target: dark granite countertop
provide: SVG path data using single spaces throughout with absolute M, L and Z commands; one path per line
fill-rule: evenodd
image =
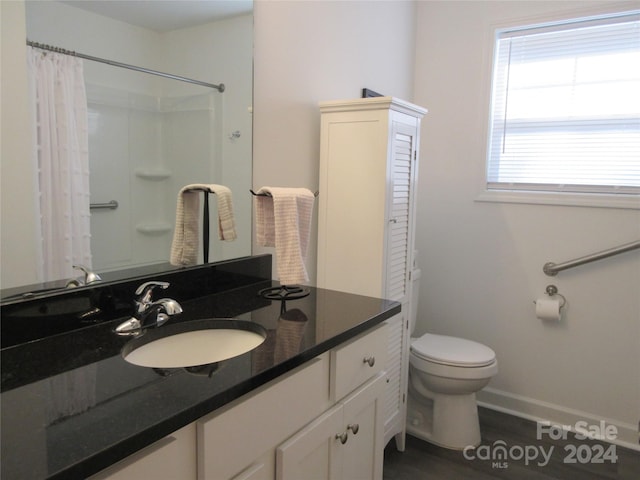
M 259 282 L 186 300 L 176 295 L 185 312 L 169 322 L 186 322 L 203 318 L 230 317 L 257 322 L 268 331 L 267 339 L 261 346 L 246 354 L 201 369 L 153 369 L 131 365 L 123 359 L 121 351 L 130 338 L 116 336 L 112 330 L 126 317 L 95 323 L 85 327 L 2 348 L 1 438 L 2 454 L 1 477 L 6 480 L 52 478 L 85 478 L 249 392 L 398 313 L 401 305 L 394 302 L 309 287 L 309 296 L 285 302 L 263 299 L 258 293 L 261 289 L 278 285 L 270 281 Z M 296 347 L 280 348 L 279 335 L 294 336 Z

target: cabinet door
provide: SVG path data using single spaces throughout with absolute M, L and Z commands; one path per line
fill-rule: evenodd
M 251 465 L 230 480 L 273 480 L 275 467 L 274 466 L 275 454 L 273 449 L 266 453 L 260 458 L 254 461 Z
M 304 428 L 283 444 L 276 449 L 276 480 L 336 480 L 340 478 L 340 470 L 341 460 L 337 458 L 343 452 L 338 447 L 340 440 L 336 438 L 336 435 L 343 432 L 343 406 L 338 404 Z
M 406 389 L 406 385 L 404 379 L 404 368 L 405 364 L 404 351 L 407 347 L 405 343 L 406 325 L 404 319 L 407 314 L 405 310 L 407 306 L 403 304 L 403 309 L 401 313 L 387 320 L 388 330 L 388 354 L 387 363 L 385 367 L 387 378 L 384 397 L 384 408 L 385 444 L 399 432 L 403 430 L 405 419 L 403 413 L 403 409 L 406 399 L 405 395 Z
M 385 374 L 381 373 L 351 394 L 338 404 L 299 432 L 278 448 L 276 452 L 276 480 L 382 480 L 383 454 L 383 411 L 381 399 L 386 379 Z
M 381 297 L 383 281 L 382 277 L 385 233 L 384 213 L 387 202 L 387 152 L 388 110 L 376 111 L 367 110 L 361 112 L 331 113 L 322 115 L 320 175 L 320 189 L 318 213 L 318 286 L 356 294 Z
M 415 184 L 417 163 L 416 154 L 417 126 L 393 121 L 391 136 L 390 181 L 391 187 L 388 193 L 388 223 L 389 227 L 386 232 L 385 264 L 384 297 L 404 303 L 408 300 L 410 272 L 412 268 L 414 211 L 415 207 L 413 199 L 415 192 Z
M 377 480 L 382 479 L 383 463 L 383 435 L 384 431 L 383 418 L 383 393 L 386 383 L 386 377 L 383 373 L 370 381 L 343 401 L 343 425 L 349 435 L 347 441 L 342 447 L 342 467 L 341 478 L 345 480 Z
M 390 169 L 389 218 L 386 241 L 385 258 L 384 296 L 402 303 L 402 317 L 390 321 L 389 352 L 389 361 L 387 365 L 388 381 L 385 420 L 385 444 L 395 435 L 398 450 L 404 450 L 404 438 L 405 434 L 409 336 L 407 328 L 409 320 L 411 296 L 411 273 L 413 266 L 415 211 L 415 186 L 417 171 L 418 126 L 410 122 L 394 121 L 392 125 Z

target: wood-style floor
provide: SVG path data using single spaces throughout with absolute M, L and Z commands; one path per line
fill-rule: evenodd
M 554 440 L 545 435 L 537 439 L 537 426 L 534 422 L 487 409 L 479 408 L 483 441 L 478 449 L 476 458 L 468 459 L 462 452 L 438 447 L 408 435 L 405 452 L 397 452 L 393 439 L 385 449 L 384 470 L 384 480 L 489 480 L 493 479 L 516 480 L 640 480 L 640 452 L 602 442 L 575 439 L 570 433 L 566 440 Z M 497 446 L 506 446 L 507 458 L 500 461 L 488 457 L 499 453 Z M 473 457 L 469 451 L 467 457 Z M 530 460 L 526 460 L 527 452 Z

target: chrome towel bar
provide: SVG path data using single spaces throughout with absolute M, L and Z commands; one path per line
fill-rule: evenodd
M 254 190 L 250 189 L 250 193 L 254 196 L 261 197 L 271 197 L 271 194 L 269 193 L 256 193 Z M 314 193 L 314 197 L 316 197 L 316 199 L 319 195 L 319 192 L 317 191 L 315 192 Z
M 598 260 L 613 256 L 622 253 L 640 248 L 640 240 L 602 251 L 581 257 L 573 260 L 558 264 L 551 262 L 546 263 L 543 267 L 543 272 L 549 276 L 555 276 L 558 272 L 578 266 Z
M 119 205 L 117 201 L 115 200 L 111 200 L 111 201 L 104 203 L 91 203 L 90 205 L 90 209 L 109 209 L 113 210 L 117 209 Z

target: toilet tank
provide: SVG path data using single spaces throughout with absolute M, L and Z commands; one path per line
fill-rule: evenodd
M 409 329 L 410 335 L 413 335 L 415 329 L 417 318 L 420 286 L 421 270 L 418 268 L 413 268 L 411 276 L 411 297 L 409 317 Z

